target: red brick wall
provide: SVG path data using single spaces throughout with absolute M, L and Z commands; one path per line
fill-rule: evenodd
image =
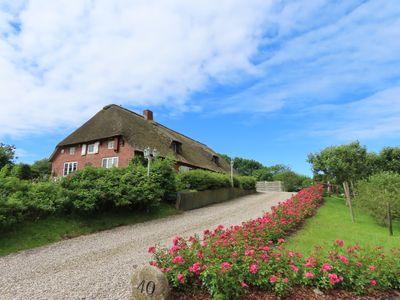
M 98 141 L 100 142 L 99 148 L 99 152 L 94 154 L 90 154 L 86 153 L 83 157 L 81 154 L 82 146 L 81 144 L 62 147 L 58 148 L 52 160 L 52 172 L 53 176 L 63 176 L 64 164 L 66 162 L 77 162 L 78 164 L 77 169 L 79 170 L 83 169 L 87 165 L 92 165 L 97 167 L 101 167 L 102 159 L 108 157 L 119 157 L 118 166 L 120 167 L 127 166 L 130 161 L 134 156 L 134 150 L 126 141 L 123 145 L 120 141 L 118 150 L 116 153 L 117 143 L 117 139 L 115 139 L 114 145 L 114 149 L 107 149 L 107 143 L 110 139 Z M 75 146 L 75 154 L 70 154 L 70 147 Z M 62 153 L 62 149 L 64 149 L 64 153 Z

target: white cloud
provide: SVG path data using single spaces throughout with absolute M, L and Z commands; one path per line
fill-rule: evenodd
M 318 106 L 308 111 L 310 114 L 319 115 L 319 120 L 327 120 L 314 126 L 313 135 L 333 137 L 340 140 L 349 140 L 361 139 L 366 140 L 396 136 L 400 135 L 400 86 L 396 86 L 376 93 L 370 96 L 354 102 L 342 104 Z
M 160 105 L 183 110 L 198 106 L 188 103 L 191 94 L 206 89 L 211 80 L 221 83 L 230 82 L 238 73 L 254 74 L 254 67 L 250 60 L 259 45 L 265 14 L 270 6 L 270 2 L 261 0 L 247 1 L 189 1 L 105 1 L 43 1 L 36 0 L 10 7 L 0 2 L 0 80 L 1 84 L 0 103 L 0 136 L 55 131 L 59 128 L 75 126 L 106 104 L 113 102 L 131 106 Z
M 264 49 L 258 60 L 258 70 L 261 75 L 248 88 L 220 103 L 226 112 L 249 111 L 256 113 L 264 113 L 278 110 L 287 114 L 293 114 L 295 118 L 304 118 L 300 127 L 291 129 L 295 131 L 307 131 L 307 135 L 326 135 L 344 138 L 376 138 L 387 135 L 394 136 L 399 134 L 399 118 L 394 114 L 386 115 L 390 112 L 400 112 L 400 102 L 398 86 L 400 80 L 400 7 L 397 0 L 381 1 L 353 1 L 333 2 L 316 0 L 307 2 L 290 2 L 275 6 L 268 18 L 266 33 L 262 42 Z M 317 110 L 325 110 L 324 118 L 313 113 Z M 313 124 L 307 124 L 309 119 L 315 120 Z
M 303 1 L 256 0 L 190 1 L 121 0 L 117 1 L 57 1 L 43 0 L 14 2 L 13 6 L 3 4 L 0 0 L 0 104 L 8 109 L 0 110 L 0 136 L 55 131 L 63 127 L 75 127 L 104 105 L 112 102 L 130 106 L 161 106 L 169 108 L 170 115 L 189 110 L 196 111 L 255 114 L 260 116 L 274 112 L 282 112 L 305 116 L 304 127 L 311 118 L 317 122 L 306 127 L 310 134 L 349 137 L 374 137 L 399 134 L 396 115 L 385 113 L 399 107 L 397 87 L 400 81 L 400 7 L 397 0 L 378 1 L 349 0 L 340 2 L 323 0 Z M 317 110 L 332 118 L 323 119 L 316 114 Z M 198 91 L 210 97 L 196 98 Z M 221 86 L 228 87 L 226 93 L 219 90 Z M 344 109 L 351 110 L 349 114 L 339 113 Z M 355 108 L 362 102 L 362 109 Z

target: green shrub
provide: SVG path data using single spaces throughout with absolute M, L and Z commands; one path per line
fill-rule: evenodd
M 175 174 L 169 161 L 156 160 L 152 162 L 151 172 L 149 178 L 147 175 L 147 168 L 141 164 L 134 163 L 125 168 L 118 168 L 106 169 L 93 167 L 89 166 L 73 175 L 63 179 L 62 186 L 65 190 L 65 194 L 71 203 L 74 211 L 80 213 L 92 213 L 114 209 L 144 209 L 148 210 L 159 205 L 162 200 L 172 201 L 176 195 L 175 184 Z
M 114 199 L 116 200 L 120 198 L 117 176 L 114 176 L 114 169 L 110 170 L 89 166 L 72 175 L 63 179 L 61 184 L 65 191 L 65 195 L 72 204 L 74 211 L 81 213 L 90 213 L 108 210 L 114 208 Z
M 392 212 L 393 219 L 400 219 L 400 174 L 391 172 L 383 172 L 371 176 L 367 179 L 358 182 L 356 188 L 356 197 L 354 201 L 355 205 L 363 208 L 369 212 L 376 220 L 379 224 L 386 224 L 387 220 L 387 204 L 390 203 Z
M 312 180 L 305 176 L 300 175 L 294 172 L 289 170 L 290 171 L 285 171 L 274 175 L 274 180 L 281 181 L 282 181 L 285 191 L 290 192 L 298 191 L 302 188 L 306 187 L 311 186 L 310 181 L 310 180 Z
M 27 208 L 23 201 L 29 189 L 29 185 L 27 181 L 23 181 L 17 178 L 13 177 L 6 177 L 0 179 L 0 230 L 7 229 L 16 223 L 22 221 L 24 217 L 24 213 Z
M 230 178 L 229 175 L 203 170 L 198 169 L 187 172 L 178 174 L 178 187 L 180 190 L 185 189 L 194 189 L 200 191 L 217 189 L 231 186 Z
M 256 187 L 256 180 L 254 177 L 250 176 L 235 176 L 239 182 L 240 184 L 240 188 L 241 188 L 245 190 L 254 190 Z
M 177 188 L 177 184 L 176 175 L 177 173 L 174 168 L 175 162 L 173 158 L 167 158 L 162 160 L 160 159 L 155 160 L 151 165 L 151 172 L 152 178 L 159 186 L 160 191 L 162 192 L 162 199 L 167 202 L 172 203 L 176 202 Z
M 63 195 L 62 190 L 59 183 L 55 182 L 45 181 L 41 181 L 43 182 L 32 183 L 23 201 L 26 208 L 26 213 L 27 217 L 35 219 L 40 218 L 59 211 L 62 211 L 64 207 L 66 199 Z
M 11 171 L 11 176 L 13 176 L 22 180 L 28 180 L 32 178 L 32 173 L 30 165 L 21 163 L 20 164 L 14 165 Z

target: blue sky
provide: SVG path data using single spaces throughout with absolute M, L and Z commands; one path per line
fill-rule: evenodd
M 318 151 L 326 146 L 358 140 L 372 151 L 378 151 L 385 146 L 399 146 L 400 128 L 400 5 L 397 0 L 373 1 L 317 1 L 260 1 L 211 1 L 49 1 L 0 1 L 0 141 L 16 145 L 20 161 L 29 162 L 49 156 L 57 143 L 105 105 L 113 102 L 140 113 L 145 107 L 153 110 L 157 121 L 205 143 L 218 152 L 257 160 L 267 165 L 283 163 L 304 174 L 311 174 L 306 158 L 308 153 Z

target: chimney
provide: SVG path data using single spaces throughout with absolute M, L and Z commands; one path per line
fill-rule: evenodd
M 152 121 L 153 119 L 153 112 L 150 110 L 147 109 L 143 111 L 143 113 L 145 120 L 149 120 Z

